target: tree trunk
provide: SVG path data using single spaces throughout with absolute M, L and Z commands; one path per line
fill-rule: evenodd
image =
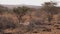
M 53 14 L 49 13 L 51 14 L 48 14 L 48 22 L 51 22 L 53 18 Z

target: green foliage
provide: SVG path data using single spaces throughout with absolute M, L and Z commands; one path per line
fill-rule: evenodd
M 8 8 L 0 5 L 0 13 L 2 13 L 8 11 Z
M 23 15 L 29 10 L 29 8 L 24 6 L 22 7 L 14 8 L 13 10 L 16 14 Z
M 56 14 L 57 10 L 56 4 L 58 3 L 49 2 L 45 2 L 42 9 L 46 11 L 47 13 Z
M 22 7 L 14 8 L 13 10 L 14 14 L 15 12 L 18 16 L 19 23 L 21 19 L 22 21 L 22 16 L 24 16 L 30 8 L 24 6 Z

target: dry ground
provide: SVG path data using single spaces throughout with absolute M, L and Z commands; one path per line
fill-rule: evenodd
M 40 23 L 40 24 L 37 24 L 38 22 L 36 24 L 35 23 L 32 23 L 28 25 L 23 25 L 23 24 L 18 23 L 18 20 L 15 14 L 10 14 L 10 13 L 8 14 L 8 13 L 5 13 L 5 14 L 0 15 L 0 34 L 60 34 L 60 23 L 56 23 L 55 22 L 53 23 L 53 21 L 51 23 Z M 7 24 L 7 23 L 9 23 Z M 56 17 L 55 17 L 56 18 Z M 2 24 L 2 25 L 1 25 Z M 9 25 L 8 25 L 9 24 Z M 36 24 L 37 24 L 37 25 Z

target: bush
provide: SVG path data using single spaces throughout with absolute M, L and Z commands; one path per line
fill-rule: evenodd
M 10 19 L 8 19 L 4 17 L 0 17 L 0 29 L 6 29 L 10 28 L 14 29 L 16 26 L 16 24 Z

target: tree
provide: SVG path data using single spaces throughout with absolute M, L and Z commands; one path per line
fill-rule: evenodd
M 48 20 L 50 23 L 53 18 L 53 15 L 58 14 L 56 5 L 58 4 L 54 2 L 46 2 L 42 5 L 44 6 L 40 9 L 46 11 L 48 14 Z
M 0 6 L 0 14 L 4 13 L 4 12 L 8 11 L 8 8 L 1 5 Z
M 24 6 L 22 7 L 15 8 L 13 9 L 14 13 L 16 13 L 18 16 L 17 15 L 19 22 L 23 19 L 22 18 L 27 12 L 30 8 Z

